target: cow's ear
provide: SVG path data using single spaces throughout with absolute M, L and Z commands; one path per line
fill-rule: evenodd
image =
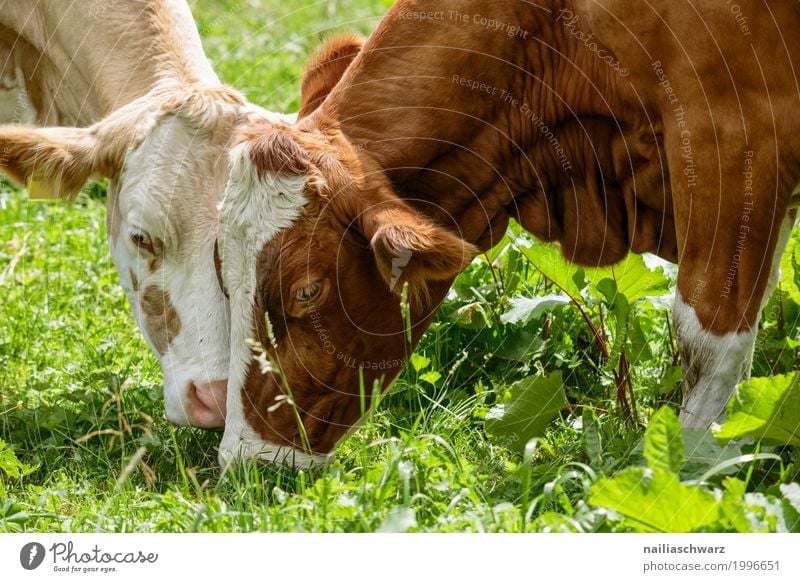
M 114 163 L 99 143 L 95 133 L 91 128 L 40 128 L 21 126 L 0 126 L 0 171 L 21 185 L 27 186 L 30 197 L 36 199 L 54 199 L 73 200 L 92 175 L 114 177 L 118 173 L 120 164 Z
M 301 89 L 301 104 L 298 113 L 298 119 L 305 117 L 317 109 L 341 78 L 350 64 L 360 52 L 365 40 L 355 34 L 347 33 L 335 37 L 327 41 L 308 61 L 302 78 Z
M 478 253 L 477 248 L 442 227 L 435 224 L 403 203 L 398 202 L 368 210 L 362 216 L 361 223 L 363 232 L 369 240 L 380 274 L 392 291 L 399 294 L 407 281 L 409 288 L 409 299 L 418 306 L 427 304 L 429 297 L 429 282 L 451 280 L 465 268 Z

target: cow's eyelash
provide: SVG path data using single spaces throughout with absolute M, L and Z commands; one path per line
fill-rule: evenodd
M 154 250 L 153 243 L 151 237 L 147 233 L 140 231 L 132 231 L 129 236 L 133 244 L 138 248 L 146 251 L 153 254 Z
M 314 299 L 319 293 L 321 289 L 321 285 L 317 282 L 313 282 L 308 285 L 298 288 L 295 293 L 296 298 L 301 301 L 310 301 Z

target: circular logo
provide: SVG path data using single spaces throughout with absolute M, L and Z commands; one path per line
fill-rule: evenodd
M 20 552 L 20 562 L 23 568 L 27 570 L 33 570 L 41 565 L 45 557 L 45 549 L 42 544 L 35 542 L 31 542 L 24 545 Z

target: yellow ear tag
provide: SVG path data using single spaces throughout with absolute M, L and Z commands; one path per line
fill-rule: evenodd
M 31 200 L 51 201 L 59 199 L 57 189 L 53 188 L 53 184 L 45 181 L 41 178 L 41 175 L 34 174 L 29 178 L 27 186 L 28 195 Z

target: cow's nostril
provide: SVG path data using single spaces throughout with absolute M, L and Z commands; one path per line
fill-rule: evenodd
M 223 428 L 225 423 L 226 405 L 227 381 L 222 380 L 199 384 L 192 382 L 187 385 L 188 418 L 191 425 L 199 428 L 210 429 Z

